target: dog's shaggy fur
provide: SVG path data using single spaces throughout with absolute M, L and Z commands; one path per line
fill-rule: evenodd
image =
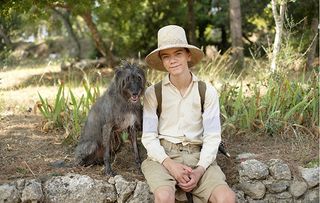
M 110 155 L 114 156 L 116 152 L 122 144 L 120 135 L 125 130 L 128 134 L 134 151 L 135 161 L 139 168 L 141 163 L 137 145 L 137 133 L 141 130 L 142 122 L 142 106 L 140 102 L 140 97 L 143 93 L 145 88 L 145 80 L 146 82 L 144 71 L 136 64 L 124 62 L 116 71 L 113 79 L 109 87 L 106 91 L 97 101 L 92 107 L 90 111 L 86 122 L 81 134 L 80 139 L 75 152 L 77 163 L 84 166 L 95 164 L 105 164 L 105 175 L 115 175 L 111 168 L 110 159 Z

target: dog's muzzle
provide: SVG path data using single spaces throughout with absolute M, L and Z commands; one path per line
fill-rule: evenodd
M 130 101 L 133 103 L 137 103 L 139 100 L 139 95 L 133 95 L 130 97 Z

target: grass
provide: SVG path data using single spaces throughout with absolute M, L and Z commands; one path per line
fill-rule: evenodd
M 277 136 L 289 131 L 287 130 L 292 128 L 294 133 L 300 133 L 309 134 L 315 137 L 312 131 L 305 129 L 318 127 L 319 119 L 318 109 L 319 107 L 319 87 L 317 81 L 309 78 L 306 80 L 291 80 L 282 73 L 270 75 L 263 80 L 246 83 L 238 78 L 236 83 L 232 84 L 226 79 L 220 81 L 227 81 L 219 88 L 223 134 L 236 134 L 240 132 L 245 132 L 249 134 L 265 134 L 271 136 Z M 72 129 L 72 134 L 78 134 L 90 107 L 100 93 L 99 89 L 95 89 L 93 84 L 85 83 L 84 87 L 86 94 L 78 98 L 69 90 L 70 99 L 59 99 L 61 96 L 61 86 L 57 93 L 56 98 L 65 108 L 60 107 L 56 101 L 54 110 L 60 110 L 65 109 L 63 115 L 67 114 L 68 121 L 67 122 L 68 129 Z M 150 74 L 153 80 L 149 79 L 150 83 L 152 84 L 160 80 L 156 74 Z M 57 112 L 53 111 L 53 116 L 46 118 L 55 122 L 59 123 L 59 119 L 56 119 Z M 73 141 L 76 137 L 73 135 Z M 49 105 L 44 102 L 45 105 Z
M 237 129 L 238 131 L 255 132 L 264 133 L 273 136 L 283 133 L 288 128 L 294 128 L 300 131 L 297 126 L 303 126 L 309 128 L 317 126 L 319 122 L 319 116 L 318 112 L 319 102 L 319 88 L 316 80 L 310 80 L 301 82 L 289 79 L 283 74 L 270 75 L 270 76 L 264 80 L 248 83 L 245 87 L 242 80 L 236 85 L 225 83 L 220 91 L 221 112 L 223 119 L 223 129 L 228 130 Z
M 314 159 L 316 160 L 313 160 L 306 164 L 306 168 L 312 168 L 319 167 L 320 166 L 319 159 Z
M 276 136 L 286 132 L 290 129 L 295 134 L 306 134 L 314 137 L 319 134 L 319 91 L 318 74 L 316 70 L 305 72 L 299 72 L 300 76 L 294 78 L 290 76 L 291 70 L 288 70 L 283 67 L 276 73 L 270 73 L 268 65 L 265 61 L 258 60 L 253 57 L 244 64 L 249 68 L 243 70 L 239 75 L 232 72 L 233 68 L 228 56 L 228 52 L 219 56 L 200 65 L 200 68 L 197 74 L 199 78 L 210 82 L 218 89 L 220 96 L 220 101 L 222 124 L 223 134 L 230 134 L 244 133 L 253 134 L 266 134 L 272 136 Z
M 220 94 L 220 100 L 222 124 L 223 134 L 236 134 L 244 132 L 254 134 L 266 134 L 272 136 L 277 136 L 288 131 L 289 128 L 294 134 L 308 134 L 316 137 L 313 131 L 305 129 L 318 128 L 319 116 L 318 112 L 319 104 L 319 89 L 317 81 L 311 77 L 303 80 L 292 80 L 282 73 L 267 75 L 264 79 L 257 81 L 244 81 L 243 78 L 236 78 L 232 77 L 226 78 L 221 78 L 221 75 L 228 75 L 226 71 L 216 71 L 216 68 L 220 66 L 222 62 L 218 62 L 219 66 L 207 64 L 203 66 L 204 70 L 200 69 L 198 73 L 202 77 L 206 75 L 207 79 L 212 82 L 216 80 L 222 81 L 221 86 L 218 90 Z M 65 96 L 63 84 L 59 86 L 57 93 L 55 97 L 55 101 L 52 105 L 39 95 L 41 105 L 39 106 L 42 113 L 49 121 L 53 121 L 59 127 L 63 127 L 68 130 L 70 137 L 67 138 L 72 141 L 76 140 L 88 112 L 95 100 L 100 94 L 100 89 L 86 80 L 83 84 L 85 92 L 81 97 L 76 97 L 70 88 L 68 91 L 70 96 Z M 153 84 L 161 79 L 162 75 L 149 70 L 148 81 Z M 205 74 L 205 72 L 211 73 Z

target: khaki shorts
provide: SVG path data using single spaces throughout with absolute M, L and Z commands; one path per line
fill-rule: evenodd
M 168 186 L 173 188 L 176 192 L 176 199 L 180 201 L 185 201 L 186 197 L 185 193 L 178 187 L 176 187 L 177 182 L 175 180 L 169 173 L 163 165 L 156 161 L 154 161 L 149 158 L 143 161 L 141 168 L 147 182 L 150 188 L 151 192 L 153 192 L 159 187 L 164 186 Z M 202 177 L 199 181 L 198 186 L 192 191 L 194 202 L 207 202 L 212 192 L 217 186 L 222 185 L 227 185 L 225 175 L 215 161 L 208 167 L 206 171 Z M 195 167 L 199 160 L 201 147 L 196 145 L 192 145 L 182 146 L 182 144 L 175 144 L 161 139 L 161 143 L 169 157 L 179 163 L 187 165 L 193 168 Z

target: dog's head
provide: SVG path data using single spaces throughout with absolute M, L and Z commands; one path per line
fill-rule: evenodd
M 126 62 L 122 62 L 122 63 L 115 73 L 115 82 L 118 89 L 118 90 L 124 98 L 133 104 L 139 103 L 140 99 L 140 96 L 142 96 L 144 92 L 145 86 L 146 81 L 145 74 L 142 68 L 140 68 L 138 64 Z

